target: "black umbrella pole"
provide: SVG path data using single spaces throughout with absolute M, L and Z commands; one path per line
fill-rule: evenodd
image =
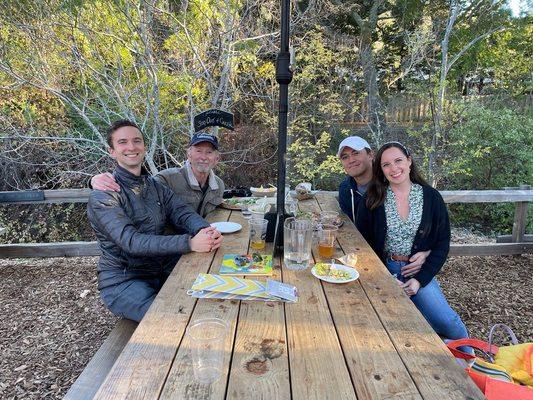
M 276 246 L 276 254 L 280 254 L 283 249 L 283 227 L 286 216 L 285 211 L 285 193 L 286 171 L 287 116 L 288 114 L 288 84 L 280 84 L 280 95 L 278 131 L 278 165 L 277 188 L 277 212 L 275 236 L 274 242 Z
M 277 58 L 276 65 L 276 80 L 280 86 L 278 132 L 278 166 L 277 189 L 277 208 L 276 225 L 274 239 L 276 254 L 280 254 L 283 248 L 283 229 L 285 218 L 285 193 L 286 171 L 287 126 L 288 106 L 288 86 L 292 80 L 292 72 L 290 68 L 289 37 L 290 0 L 281 0 L 281 34 L 280 51 Z

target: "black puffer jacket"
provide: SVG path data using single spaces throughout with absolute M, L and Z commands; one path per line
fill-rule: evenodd
M 118 165 L 114 172 L 115 179 L 122 189 L 118 192 L 92 190 L 88 205 L 88 216 L 92 227 L 96 233 L 102 253 L 98 266 L 99 289 L 133 278 L 147 278 L 158 277 L 164 271 L 172 268 L 181 254 L 190 252 L 189 239 L 201 229 L 210 225 L 190 207 L 180 200 L 171 190 L 148 175 L 135 176 Z M 181 235 L 164 235 L 164 230 L 167 223 L 190 233 Z

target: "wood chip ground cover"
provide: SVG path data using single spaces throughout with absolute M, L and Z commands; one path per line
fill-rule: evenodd
M 30 259 L 0 260 L 0 312 L 2 316 L 0 323 L 0 399 L 61 399 L 116 323 L 117 319 L 107 311 L 100 301 L 96 285 L 96 257 L 79 258 Z M 463 318 L 472 336 L 486 339 L 488 328 L 499 321 L 512 327 L 520 341 L 533 341 L 533 311 L 531 305 L 531 292 L 533 268 L 533 255 L 499 257 L 464 257 L 450 258 L 439 276 L 440 283 L 451 304 Z M 456 235 L 457 241 L 466 242 L 471 240 L 460 235 Z

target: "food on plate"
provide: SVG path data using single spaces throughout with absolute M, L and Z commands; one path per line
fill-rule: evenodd
M 257 197 L 234 197 L 236 198 L 232 198 L 224 199 L 222 205 L 224 207 L 232 209 L 239 209 L 246 205 L 247 206 L 255 204 L 257 200 Z
M 252 193 L 252 195 L 259 197 L 267 196 L 268 197 L 273 196 L 275 195 L 277 191 L 276 187 L 265 187 L 261 186 L 259 187 L 251 187 L 250 189 Z
M 301 182 L 303 183 L 299 183 L 295 188 L 296 193 L 301 194 L 305 194 L 311 192 L 312 184 L 308 182 Z
M 318 212 L 306 212 L 298 211 L 297 214 L 297 218 L 302 219 L 308 219 L 312 221 L 314 229 L 317 230 L 321 222 L 320 219 L 320 213 Z M 333 225 L 337 227 L 341 227 L 343 225 L 343 221 L 341 217 L 342 216 L 338 216 L 332 221 L 330 221 L 332 226 Z
M 332 264 L 322 263 L 317 263 L 315 266 L 315 270 L 317 274 L 321 276 L 333 278 L 339 280 L 348 280 L 352 277 L 349 272 L 335 268 Z
M 312 198 L 314 196 L 314 192 L 311 190 L 312 186 L 312 184 L 308 182 L 303 182 L 296 185 L 295 190 L 295 197 L 299 200 L 304 200 Z

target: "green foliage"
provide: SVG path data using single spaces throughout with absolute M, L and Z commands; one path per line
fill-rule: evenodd
M 468 103 L 456 106 L 455 113 L 455 123 L 449 133 L 449 142 L 444 169 L 449 189 L 500 189 L 505 186 L 512 186 L 532 182 L 533 166 L 533 149 L 531 139 L 531 133 L 533 129 L 533 119 L 529 116 L 521 115 L 502 105 L 497 108 L 488 108 L 476 103 Z
M 354 103 L 356 99 L 345 92 L 349 77 L 341 72 L 349 69 L 349 63 L 354 59 L 353 49 L 341 46 L 333 47 L 326 34 L 320 27 L 316 27 L 307 33 L 307 39 L 301 46 L 296 66 L 295 76 L 291 89 L 291 120 L 289 134 L 288 157 L 288 177 L 293 185 L 303 181 L 309 181 L 316 187 L 323 189 L 333 189 L 337 187 L 342 169 L 334 154 L 341 135 L 340 123 L 349 109 L 349 105 Z
M 454 110 L 454 124 L 449 134 L 449 141 L 443 163 L 445 180 L 441 187 L 451 190 L 480 189 L 502 189 L 506 187 L 516 187 L 522 184 L 531 184 L 533 180 L 533 145 L 531 139 L 533 128 L 533 117 L 519 114 L 501 104 L 490 108 L 474 103 L 457 105 Z M 514 207 L 511 203 L 502 205 L 455 205 L 451 208 L 457 221 L 475 223 L 483 227 L 502 232 L 511 232 L 514 211 Z M 528 221 L 529 229 L 533 226 L 533 219 L 530 213 Z

